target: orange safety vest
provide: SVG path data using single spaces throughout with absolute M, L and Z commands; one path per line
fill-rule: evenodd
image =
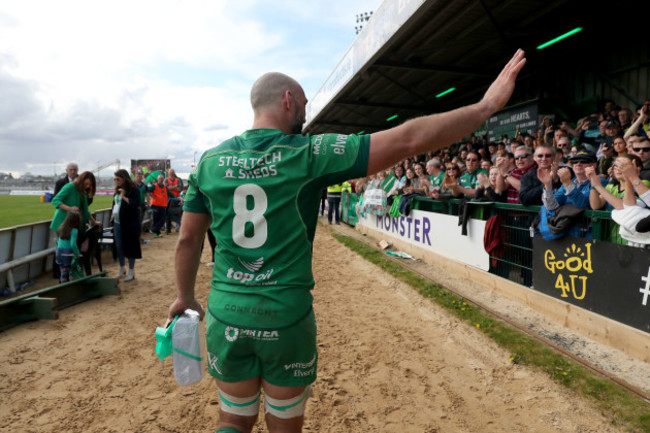
M 154 185 L 154 189 L 151 195 L 151 206 L 167 207 L 168 203 L 167 186 L 160 186 L 156 183 Z
M 169 177 L 167 177 L 166 180 L 169 186 L 178 186 L 179 180 L 179 179 L 177 176 L 174 181 Z M 168 190 L 171 192 L 174 197 L 178 198 L 180 195 L 180 191 L 176 190 L 170 190 L 172 189 Z

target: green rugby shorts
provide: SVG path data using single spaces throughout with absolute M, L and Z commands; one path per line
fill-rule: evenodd
M 305 386 L 315 382 L 317 367 L 316 324 L 313 309 L 296 324 L 278 329 L 253 329 L 241 328 L 226 324 L 217 320 L 208 308 L 206 319 L 207 358 L 210 375 L 225 382 L 238 382 L 261 376 L 265 380 L 273 385 L 286 387 Z

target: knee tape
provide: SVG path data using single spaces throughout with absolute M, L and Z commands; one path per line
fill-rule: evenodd
M 219 389 L 218 391 L 221 403 L 221 410 L 227 413 L 240 416 L 256 416 L 259 414 L 260 400 L 260 392 L 250 397 L 243 397 L 243 398 L 232 396 Z
M 303 416 L 307 399 L 310 395 L 311 390 L 311 386 L 308 386 L 303 393 L 293 398 L 284 400 L 276 399 L 272 398 L 265 394 L 265 412 L 281 419 L 288 419 Z
M 222 427 L 222 428 L 217 429 L 215 433 L 242 433 L 241 431 L 235 428 L 229 427 Z

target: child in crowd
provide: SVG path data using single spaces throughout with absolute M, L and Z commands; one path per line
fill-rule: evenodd
M 56 252 L 56 262 L 60 269 L 60 282 L 63 283 L 74 279 L 71 274 L 71 264 L 74 257 L 80 257 L 81 255 L 77 245 L 77 241 L 81 224 L 81 217 L 78 211 L 68 211 L 67 216 L 61 224 L 58 230 L 59 237 Z

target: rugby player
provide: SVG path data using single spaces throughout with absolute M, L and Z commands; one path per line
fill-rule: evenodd
M 344 135 L 340 134 L 302 135 L 307 100 L 302 88 L 295 80 L 281 73 L 267 73 L 256 81 L 251 91 L 251 103 L 254 113 L 253 128 L 205 152 L 190 177 L 175 260 L 177 297 L 169 309 L 169 320 L 191 307 L 207 319 L 207 358 L 210 374 L 216 378 L 220 402 L 220 416 L 217 433 L 250 432 L 257 419 L 263 390 L 266 422 L 270 432 L 301 432 L 305 407 L 317 368 L 316 325 L 312 308 L 312 247 L 322 189 L 329 185 L 379 172 L 405 158 L 444 147 L 475 131 L 486 119 L 505 106 L 514 89 L 516 77 L 526 62 L 523 50 L 518 50 L 478 103 L 447 112 L 414 119 L 394 128 L 369 135 Z M 194 288 L 203 240 L 208 227 L 217 239 L 217 249 L 206 313 L 194 296 Z

